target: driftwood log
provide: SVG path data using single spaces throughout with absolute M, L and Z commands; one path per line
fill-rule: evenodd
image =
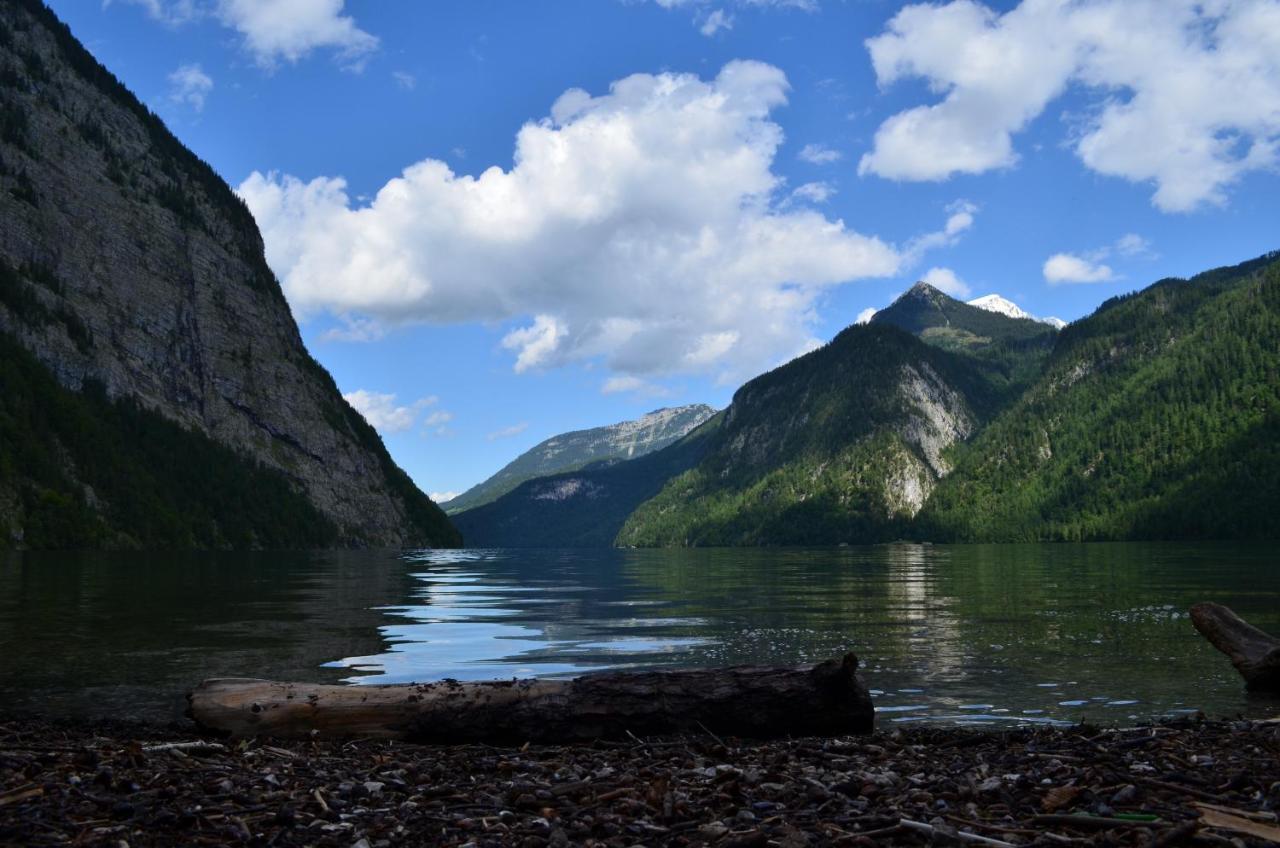
M 871 733 L 875 714 L 867 689 L 856 674 L 858 660 L 852 653 L 817 665 L 795 668 L 741 667 L 702 670 L 596 673 L 569 680 L 544 679 L 465 683 L 449 680 L 429 684 L 336 686 L 232 678 L 206 680 L 189 694 L 189 715 L 205 730 L 235 737 L 382 737 L 424 742 L 560 742 L 684 732 L 764 737 Z
M 1216 648 L 1226 654 L 1244 679 L 1248 689 L 1256 691 L 1280 692 L 1280 641 L 1247 623 L 1228 608 L 1217 603 L 1207 602 L 1192 606 L 1190 613 L 1193 624 Z

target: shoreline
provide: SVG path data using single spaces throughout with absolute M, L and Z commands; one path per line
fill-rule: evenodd
M 664 845 L 765 846 L 912 844 L 1202 845 L 1240 848 L 1280 838 L 1280 721 L 1185 719 L 1135 728 L 1031 727 L 998 730 L 955 727 L 889 727 L 869 736 L 752 741 L 703 735 L 569 745 L 420 745 L 382 741 L 218 741 L 184 727 L 114 721 L 91 723 L 0 719 L 0 845 L 324 845 L 370 847 L 398 845 Z

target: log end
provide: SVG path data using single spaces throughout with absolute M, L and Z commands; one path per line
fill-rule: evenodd
M 1214 602 L 1202 602 L 1191 607 L 1190 615 L 1193 625 L 1212 645 L 1226 655 L 1243 678 L 1249 691 L 1280 692 L 1280 641 L 1243 620 L 1230 608 Z

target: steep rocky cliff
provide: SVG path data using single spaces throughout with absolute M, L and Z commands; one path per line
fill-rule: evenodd
M 209 166 L 181 145 L 154 115 L 97 63 L 38 0 L 0 1 L 0 330 L 33 355 L 68 389 L 102 391 L 108 400 L 125 400 L 230 450 L 252 470 L 283 479 L 332 525 L 335 544 L 381 546 L 459 544 L 460 538 L 444 516 L 391 460 L 376 433 L 341 397 L 331 377 L 308 354 L 277 282 L 264 262 L 261 238 L 247 208 Z M 22 538 L 22 480 L 9 479 L 9 532 Z M 77 478 L 68 450 L 62 476 Z M 90 509 L 110 510 L 85 494 Z

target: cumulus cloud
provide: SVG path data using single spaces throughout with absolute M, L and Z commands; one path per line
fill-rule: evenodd
M 880 86 L 922 77 L 943 99 L 894 114 L 877 129 L 873 149 L 862 157 L 858 171 L 900 180 L 941 180 L 957 173 L 977 173 L 1013 165 L 1018 160 L 1012 138 L 1073 86 L 1094 102 L 1071 141 L 1084 165 L 1099 173 L 1156 185 L 1152 203 L 1163 211 L 1187 211 L 1206 203 L 1224 203 L 1228 187 L 1250 171 L 1275 168 L 1280 161 L 1280 0 L 1205 3 L 1196 0 L 1026 0 L 1002 15 L 975 0 L 955 0 L 944 5 L 910 5 L 893 16 L 883 33 L 866 41 Z
M 218 0 L 217 13 L 220 20 L 240 33 L 246 47 L 261 65 L 269 67 L 281 60 L 296 62 L 317 48 L 329 48 L 337 51 L 338 57 L 350 67 L 358 68 L 379 43 L 376 37 L 358 28 L 353 18 L 343 14 L 344 0 Z
M 1044 279 L 1051 284 L 1074 283 L 1093 283 L 1106 282 L 1115 278 L 1113 271 L 1109 266 L 1098 261 L 1068 253 L 1057 253 L 1046 260 L 1043 266 Z
M 516 424 L 491 432 L 486 435 L 486 440 L 493 441 L 514 437 L 524 432 L 529 427 L 529 422 L 523 421 Z
M 343 395 L 344 399 L 366 419 L 368 423 L 380 432 L 387 434 L 402 432 L 412 428 L 421 410 L 438 403 L 438 399 L 434 396 L 422 398 L 408 405 L 396 405 L 397 396 L 393 393 L 379 393 L 361 389 Z M 437 412 L 432 417 L 441 414 Z
M 442 492 L 430 492 L 428 496 L 432 501 L 438 504 L 442 504 L 455 498 L 460 494 L 460 492 L 452 491 L 446 491 Z
M 197 112 L 202 111 L 207 97 L 214 87 L 213 79 L 203 71 L 200 64 L 183 64 L 167 76 L 170 84 L 169 100 L 177 104 L 189 106 Z
M 210 0 L 207 4 L 189 0 L 126 0 L 146 9 L 151 17 L 174 26 L 209 15 L 238 32 L 244 46 L 261 66 L 271 69 L 280 61 L 296 62 L 316 49 L 327 48 L 335 50 L 340 60 L 350 68 L 359 69 L 370 53 L 377 49 L 379 42 L 376 37 L 360 29 L 351 16 L 343 14 L 344 0 Z
M 824 165 L 833 163 L 842 159 L 842 153 L 824 145 L 811 143 L 805 145 L 797 155 L 801 159 L 812 164 Z
M 872 307 L 868 307 L 859 312 L 855 319 L 854 323 L 858 325 L 868 324 L 878 311 L 878 310 Z
M 789 206 L 784 183 L 771 169 L 784 135 L 769 113 L 786 102 L 788 84 L 781 70 L 758 62 L 734 61 L 709 81 L 690 74 L 639 74 L 617 81 L 601 96 L 571 88 L 552 105 L 549 116 L 519 129 L 512 169 L 490 168 L 477 176 L 455 174 L 445 162 L 428 159 L 409 166 L 364 205 L 352 204 L 342 178 L 320 177 L 307 182 L 286 175 L 253 173 L 238 187 L 262 228 L 270 261 L 295 309 L 306 315 L 322 311 L 387 323 L 509 322 L 503 342 L 519 372 L 596 359 L 616 373 L 647 377 L 691 370 L 737 380 L 809 346 L 814 303 L 821 290 L 861 278 L 892 276 L 904 259 L 896 248 L 809 208 Z
M 1084 253 L 1057 253 L 1044 262 L 1043 271 L 1046 281 L 1052 284 L 1065 283 L 1089 283 L 1106 282 L 1124 278 L 1103 262 L 1113 255 L 1126 259 L 1152 259 L 1157 257 L 1149 240 L 1135 233 L 1127 233 L 1113 243 Z
M 970 286 L 961 279 L 953 270 L 943 267 L 932 267 L 922 276 L 922 281 L 936 288 L 949 295 L 959 298 L 968 297 L 971 293 Z

